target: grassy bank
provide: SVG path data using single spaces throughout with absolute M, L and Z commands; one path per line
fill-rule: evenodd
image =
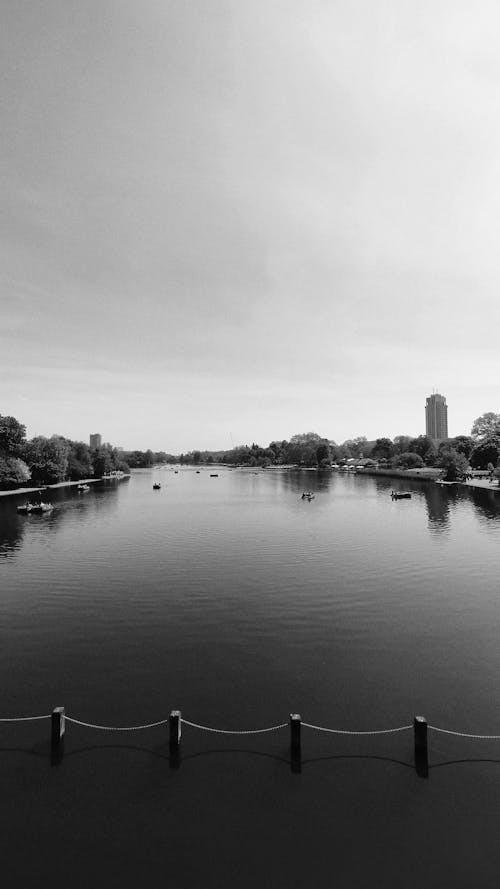
M 439 468 L 429 467 L 423 467 L 425 468 L 404 470 L 394 468 L 382 469 L 362 469 L 357 470 L 357 474 L 363 474 L 398 478 L 432 480 L 434 481 L 439 478 L 443 470 Z

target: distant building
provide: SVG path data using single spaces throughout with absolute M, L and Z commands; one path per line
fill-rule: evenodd
M 426 417 L 426 435 L 434 441 L 438 443 L 448 438 L 448 423 L 446 398 L 439 393 L 434 393 L 426 399 L 425 413 Z
M 91 449 L 95 449 L 100 448 L 102 443 L 102 439 L 101 434 L 96 433 L 94 434 L 90 434 L 90 447 Z

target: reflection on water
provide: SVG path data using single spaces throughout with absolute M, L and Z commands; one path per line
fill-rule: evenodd
M 16 509 L 9 508 L 10 505 L 2 509 L 3 504 L 0 499 L 0 558 L 6 558 L 12 555 L 20 546 L 24 530 L 24 524 L 22 521 L 22 517 L 18 514 Z
M 17 512 L 17 506 L 29 501 L 29 496 L 0 497 L 0 556 L 9 557 L 19 551 L 23 543 L 28 541 L 31 537 L 46 537 L 56 533 L 70 520 L 72 524 L 83 525 L 92 520 L 92 515 L 109 513 L 116 509 L 118 501 L 118 485 L 116 483 L 107 485 L 95 485 L 85 494 L 80 494 L 75 487 L 49 489 L 44 496 L 46 500 L 54 504 L 54 509 L 49 513 L 40 514 L 32 513 L 25 514 Z
M 243 471 L 226 471 L 226 476 L 235 482 L 244 475 L 247 493 L 258 498 L 265 484 L 266 495 L 278 497 L 299 496 L 303 490 L 310 490 L 323 497 L 341 497 L 350 501 L 356 500 L 360 511 L 372 497 L 390 498 L 391 490 L 403 490 L 412 492 L 413 504 L 425 503 L 428 531 L 433 536 L 448 533 L 454 512 L 471 507 L 483 529 L 493 531 L 500 523 L 500 495 L 493 489 L 466 488 L 457 485 L 443 486 L 430 482 L 363 476 L 353 474 L 335 474 L 328 471 Z M 94 485 L 86 495 L 79 494 L 75 487 L 54 489 L 47 495 L 56 508 L 48 515 L 20 515 L 15 508 L 23 501 L 22 497 L 0 498 L 0 556 L 7 557 L 15 555 L 30 535 L 54 534 L 66 524 L 83 526 L 101 516 L 118 510 L 119 497 L 123 495 L 123 485 L 112 483 Z M 194 474 L 189 469 L 177 474 L 181 477 Z M 401 509 L 410 509 L 407 502 L 396 504 Z M 174 480 L 173 473 L 169 472 L 165 485 Z M 316 501 L 310 508 L 319 508 Z M 198 475 L 208 474 L 202 470 Z
M 431 533 L 438 534 L 446 532 L 449 526 L 451 505 L 453 501 L 455 489 L 454 487 L 449 487 L 445 490 L 440 486 L 432 482 L 428 483 L 423 483 L 423 488 L 422 492 L 425 499 L 428 518 L 428 526 Z
M 485 489 L 471 488 L 469 492 L 470 499 L 479 518 L 486 521 L 481 522 L 482 528 L 498 529 L 500 522 L 500 493 L 494 490 Z
M 215 480 L 208 470 L 161 471 L 162 490 L 152 492 L 153 472 L 137 472 L 128 484 L 96 485 L 84 496 L 69 488 L 49 492 L 56 509 L 48 516 L 19 516 L 16 498 L 0 498 L 0 569 L 2 716 L 40 714 L 62 705 L 75 718 L 103 725 L 138 725 L 165 718 L 173 708 L 200 724 L 237 730 L 281 724 L 297 711 L 306 722 L 340 729 L 373 730 L 407 724 L 419 713 L 432 724 L 468 732 L 500 733 L 497 701 L 500 696 L 500 602 L 496 585 L 500 567 L 500 495 L 493 492 L 328 472 L 230 471 L 221 467 Z M 216 736 L 183 726 L 182 761 L 169 761 L 167 727 L 161 726 L 129 738 L 68 725 L 63 760 L 57 768 L 48 767 L 49 725 L 44 722 L 1 727 L 0 761 L 3 873 L 5 886 L 37 887 L 56 881 L 84 887 L 99 883 L 126 889 L 146 883 L 186 889 L 227 886 L 372 886 L 411 889 L 425 885 L 496 886 L 500 857 L 497 840 L 500 792 L 491 778 L 498 766 L 498 745 L 432 735 L 427 779 L 420 778 L 413 765 L 413 734 L 358 737 L 303 732 L 301 770 L 292 773 L 288 729 L 259 736 Z M 391 501 L 390 490 L 404 486 L 412 492 L 412 500 Z M 300 499 L 304 489 L 317 493 L 313 502 Z

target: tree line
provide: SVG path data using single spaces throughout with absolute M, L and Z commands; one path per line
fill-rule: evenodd
M 26 427 L 13 417 L 0 415 L 0 489 L 6 490 L 18 487 L 30 482 L 34 484 L 53 484 L 68 480 L 76 481 L 94 477 L 99 478 L 113 471 L 129 472 L 129 466 L 122 452 L 108 444 L 103 444 L 100 448 L 91 449 L 87 444 L 56 435 L 49 437 L 37 436 L 30 440 L 26 440 Z
M 392 439 L 385 436 L 369 442 L 365 436 L 347 440 L 340 444 L 314 432 L 303 433 L 292 436 L 290 440 L 272 441 L 266 448 L 256 444 L 238 446 L 227 451 L 211 452 L 197 450 L 169 458 L 170 462 L 178 462 L 196 465 L 215 462 L 233 465 L 256 467 L 288 465 L 320 468 L 328 468 L 334 465 L 343 465 L 352 460 L 362 460 L 367 467 L 375 465 L 389 468 L 408 469 L 428 467 L 441 468 L 447 479 L 452 480 L 465 476 L 470 469 L 488 470 L 497 473 L 500 457 L 500 415 L 489 411 L 476 419 L 472 427 L 470 436 L 460 435 L 442 442 L 438 446 L 426 435 L 417 436 L 399 435 Z
M 400 434 L 393 439 L 382 437 L 370 442 L 363 436 L 337 443 L 314 432 L 295 434 L 289 440 L 273 441 L 265 448 L 255 443 L 235 447 L 227 451 L 196 450 L 175 455 L 162 451 L 121 451 L 107 444 L 93 450 L 86 444 L 55 435 L 49 438 L 38 436 L 27 442 L 25 427 L 14 418 L 0 416 L 0 488 L 9 489 L 29 482 L 46 484 L 103 476 L 114 470 L 128 471 L 132 468 L 147 468 L 159 463 L 177 463 L 191 465 L 222 463 L 237 466 L 259 467 L 292 465 L 324 469 L 362 459 L 365 466 L 375 465 L 401 469 L 440 467 L 449 481 L 463 477 L 471 469 L 486 470 L 500 478 L 500 414 L 488 412 L 475 419 L 470 436 L 463 435 L 441 442 L 438 447 L 425 435 L 414 437 Z

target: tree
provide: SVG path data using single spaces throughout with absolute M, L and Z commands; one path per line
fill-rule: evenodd
M 86 443 L 69 441 L 69 448 L 67 473 L 69 480 L 79 480 L 87 478 L 93 475 L 94 470 L 92 460 L 90 448 Z
M 26 463 L 19 458 L 3 456 L 0 455 L 0 488 L 6 490 L 15 488 L 27 482 L 31 476 L 30 471 Z
M 479 469 L 486 469 L 488 463 L 492 463 L 496 465 L 498 461 L 500 451 L 496 444 L 490 441 L 486 441 L 477 445 L 472 451 L 470 455 L 470 462 L 473 467 Z
M 318 443 L 322 440 L 320 435 L 314 432 L 306 432 L 308 433 L 297 434 L 293 435 L 289 441 L 293 444 L 303 444 Z
M 104 445 L 99 448 L 94 450 L 92 453 L 94 475 L 98 478 L 102 478 L 102 476 L 107 475 L 114 469 L 114 463 L 111 449 L 105 445 Z
M 123 459 L 119 457 L 115 460 L 114 467 L 117 470 L 122 472 L 126 474 L 130 474 L 130 467 L 127 462 Z
M 500 443 L 500 414 L 492 412 L 486 412 L 475 420 L 471 432 L 471 436 L 476 444 L 488 441 L 494 441 L 498 446 Z
M 394 452 L 394 446 L 392 442 L 389 438 L 377 438 L 371 453 L 373 457 L 378 457 L 382 458 L 389 459 L 393 456 Z
M 321 444 L 329 446 L 328 440 L 323 438 L 314 432 L 293 435 L 282 456 L 282 462 L 299 465 L 310 466 L 317 466 L 317 449 Z
M 347 457 L 357 458 L 361 458 L 367 449 L 368 442 L 366 436 L 361 436 L 356 438 L 343 442 L 342 447 Z
M 26 444 L 25 451 L 26 459 L 34 481 L 51 484 L 65 480 L 68 464 L 68 458 L 70 447 L 69 443 L 63 438 L 59 436 L 53 436 L 49 439 L 39 435 Z
M 331 453 L 329 443 L 325 442 L 321 442 L 316 449 L 316 459 L 319 466 L 329 466 L 331 463 Z
M 439 466 L 445 470 L 444 480 L 449 481 L 455 481 L 464 477 L 468 470 L 469 466 L 468 462 L 465 456 L 454 448 L 449 446 L 448 448 L 441 451 L 436 461 Z
M 409 469 L 420 468 L 424 466 L 424 462 L 421 456 L 412 452 L 405 452 L 395 457 L 393 464 L 394 468 Z
M 466 458 L 469 458 L 473 447 L 474 443 L 471 437 L 463 435 L 460 435 L 449 441 L 452 447 L 460 453 L 463 453 Z
M 420 455 L 426 465 L 432 465 L 435 458 L 435 449 L 431 438 L 425 435 L 420 435 L 410 441 L 409 450 Z
M 399 435 L 394 438 L 394 446 L 395 454 L 402 454 L 410 452 L 410 447 L 411 437 L 406 435 Z
M 4 416 L 0 415 L 0 452 L 10 456 L 19 456 L 25 442 L 26 429 L 24 425 L 20 424 L 13 416 Z

